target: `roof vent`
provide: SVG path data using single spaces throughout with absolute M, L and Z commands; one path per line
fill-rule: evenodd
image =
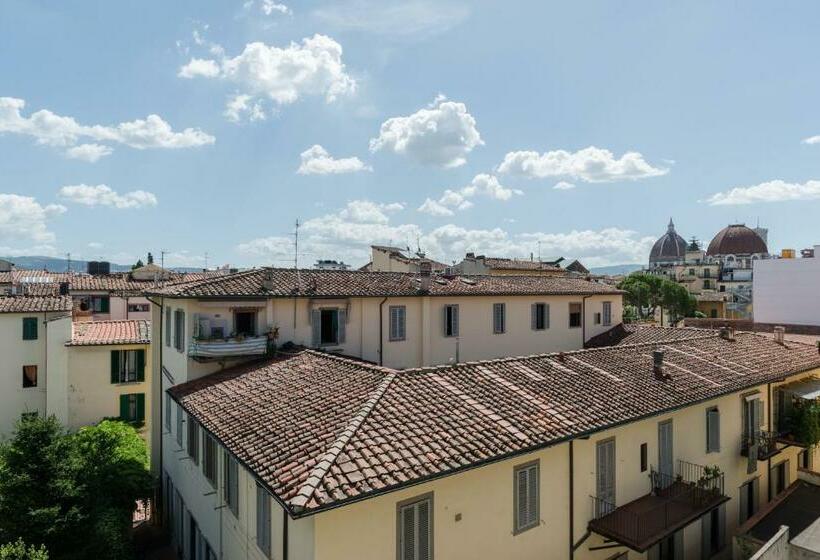
M 729 341 L 735 341 L 735 331 L 733 328 L 726 326 L 721 327 L 719 332 L 722 339 Z
M 785 331 L 785 327 L 781 326 L 775 326 L 773 330 L 774 334 L 774 338 L 775 342 L 781 345 L 785 345 L 784 337 Z

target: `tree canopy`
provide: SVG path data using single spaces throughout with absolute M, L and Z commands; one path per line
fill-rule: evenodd
M 652 318 L 659 306 L 668 313 L 673 323 L 678 321 L 684 317 L 693 316 L 696 310 L 696 301 L 684 286 L 660 276 L 638 272 L 630 275 L 620 282 L 618 287 L 626 292 L 624 300 L 626 304 L 635 308 L 640 319 Z

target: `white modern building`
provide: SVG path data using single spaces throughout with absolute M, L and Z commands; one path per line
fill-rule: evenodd
M 795 259 L 788 258 L 761 260 L 754 261 L 753 297 L 754 301 L 754 319 L 756 323 L 820 326 L 820 245 L 815 245 L 814 257 Z

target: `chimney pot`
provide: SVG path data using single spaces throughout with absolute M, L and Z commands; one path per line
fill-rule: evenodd
M 775 342 L 779 344 L 784 345 L 785 340 L 784 342 L 785 327 L 781 326 L 775 326 L 773 330 Z
M 658 349 L 653 351 L 653 370 L 656 377 L 660 379 L 666 379 L 670 377 L 665 373 L 664 362 L 664 350 Z

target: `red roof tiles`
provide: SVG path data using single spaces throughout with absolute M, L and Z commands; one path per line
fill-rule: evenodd
M 820 366 L 820 355 L 815 347 L 787 342 L 785 346 L 751 333 L 739 333 L 734 341 L 723 340 L 714 332 L 689 334 L 687 338 L 664 342 L 667 379 L 658 379 L 653 372 L 653 352 L 659 343 L 629 344 L 607 348 L 399 371 L 367 365 L 361 362 L 307 350 L 291 356 L 245 365 L 171 388 L 171 395 L 260 479 L 295 516 L 305 515 L 345 502 L 357 500 L 429 478 L 447 474 L 735 392 Z
M 72 309 L 72 300 L 69 296 L 47 297 L 20 295 L 18 296 L 4 296 L 0 297 L 0 313 L 22 313 L 45 312 L 70 312 Z
M 101 321 L 73 322 L 72 327 L 72 336 L 71 341 L 66 343 L 67 346 L 111 345 L 134 344 L 151 344 L 151 323 L 147 320 L 120 320 L 118 321 Z

